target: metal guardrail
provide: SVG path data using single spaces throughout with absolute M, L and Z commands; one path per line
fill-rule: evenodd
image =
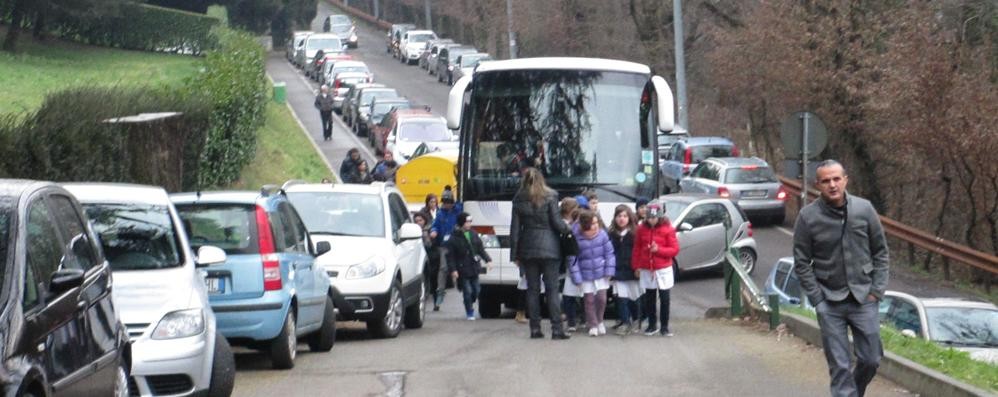
M 998 257 L 930 234 L 921 230 L 880 215 L 885 232 L 891 236 L 947 258 L 985 271 L 998 276 Z M 801 182 L 780 176 L 780 180 L 791 196 L 801 196 Z M 819 194 L 808 188 L 809 197 L 817 198 Z

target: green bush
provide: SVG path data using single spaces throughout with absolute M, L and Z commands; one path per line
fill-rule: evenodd
M 220 27 L 213 30 L 218 42 L 217 48 L 208 52 L 203 71 L 187 82 L 188 96 L 203 99 L 211 109 L 210 124 L 200 163 L 201 172 L 199 177 L 201 186 L 223 186 L 237 179 L 243 167 L 254 158 L 256 143 L 256 131 L 263 123 L 268 90 L 264 69 L 264 50 L 248 33 Z
M 140 50 L 183 53 L 197 55 L 210 48 L 215 44 L 210 30 L 220 22 L 217 18 L 195 13 L 143 4 L 124 3 L 112 10 L 108 10 L 104 13 L 88 15 L 61 13 L 54 13 L 46 28 L 61 37 L 95 45 Z

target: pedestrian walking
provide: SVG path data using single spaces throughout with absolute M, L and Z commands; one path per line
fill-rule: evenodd
M 608 234 L 613 245 L 616 262 L 616 266 L 613 281 L 613 288 L 616 298 L 615 302 L 619 321 L 614 327 L 617 334 L 622 336 L 640 331 L 640 307 L 639 303 L 643 291 L 632 268 L 632 256 L 635 237 L 636 217 L 633 211 L 626 205 L 621 204 L 614 209 L 614 216 Z
M 654 200 L 648 204 L 648 215 L 644 223 L 637 228 L 632 255 L 632 266 L 639 281 L 640 288 L 644 290 L 642 305 L 648 324 L 644 335 L 652 336 L 658 333 L 664 336 L 674 336 L 669 328 L 670 308 L 670 291 L 674 284 L 674 271 L 673 267 L 674 257 L 680 252 L 675 230 L 671 225 L 665 213 L 664 208 L 658 200 Z M 656 308 L 660 309 L 656 318 Z M 661 326 L 657 323 L 661 320 Z
M 557 194 L 545 184 L 543 175 L 535 168 L 527 167 L 522 174 L 520 188 L 514 196 L 510 233 L 511 255 L 514 262 L 524 268 L 528 283 L 527 304 L 530 328 L 530 337 L 535 339 L 544 337 L 541 327 L 540 302 L 540 283 L 543 276 L 551 325 L 552 339 L 559 340 L 570 339 L 562 328 L 559 297 L 557 285 L 560 263 L 563 259 L 561 252 L 560 235 L 570 233 L 570 230 L 560 218 L 557 203 Z
M 571 277 L 566 277 L 562 284 L 562 301 L 561 306 L 566 324 L 567 332 L 572 333 L 576 331 L 577 324 L 581 323 L 579 308 L 581 307 L 580 300 L 583 296 L 582 291 L 578 284 L 573 281 Z M 560 203 L 560 213 L 563 221 L 571 230 L 577 222 L 579 213 L 588 208 L 588 201 L 584 196 L 580 195 L 575 198 L 564 198 Z M 562 261 L 561 268 L 561 272 L 567 272 L 570 264 L 567 257 Z
M 448 260 L 446 243 L 450 238 L 454 230 L 457 223 L 457 217 L 463 210 L 463 204 L 456 202 L 454 194 L 450 185 L 446 185 L 441 195 L 442 208 L 438 209 L 431 227 L 431 236 L 434 240 L 435 244 L 438 248 L 439 264 L 439 270 L 437 280 L 437 287 L 434 304 L 436 308 L 443 304 L 446 293 L 447 271 L 448 267 L 447 260 Z
M 359 160 L 356 165 L 356 167 L 350 175 L 348 183 L 363 184 L 369 184 L 374 182 L 373 176 L 370 171 L 366 160 Z
M 589 336 L 598 336 L 606 334 L 606 328 L 603 322 L 607 298 L 606 294 L 610 286 L 610 278 L 615 275 L 616 261 L 612 244 L 605 230 L 599 227 L 598 218 L 592 210 L 582 210 L 579 216 L 579 222 L 572 229 L 579 246 L 579 255 L 569 257 L 569 271 L 572 281 L 579 286 L 583 293 L 586 322 Z
M 482 267 L 482 262 L 485 262 L 487 267 L 491 267 L 492 260 L 485 250 L 484 245 L 477 233 L 471 231 L 472 218 L 467 212 L 463 212 L 457 216 L 457 227 L 452 233 L 452 237 L 446 242 L 449 268 L 453 279 L 459 279 L 462 284 L 462 289 L 467 320 L 475 320 L 474 304 L 478 299 L 480 291 L 479 277 Z
M 344 183 L 353 183 L 349 179 L 351 175 L 355 172 L 357 165 L 361 160 L 360 152 L 358 148 L 352 148 L 348 150 L 346 158 L 342 162 L 339 171 L 340 177 Z
M 334 97 L 329 92 L 328 86 L 322 85 L 319 93 L 316 97 L 314 103 L 315 108 L 319 110 L 322 123 L 323 135 L 324 141 L 331 141 L 332 137 L 333 120 L 332 115 L 334 107 Z
M 889 253 L 881 222 L 875 209 L 869 201 L 847 194 L 848 177 L 843 166 L 835 160 L 825 160 L 817 165 L 815 184 L 822 197 L 801 209 L 796 221 L 793 242 L 795 269 L 802 289 L 815 309 L 822 336 L 823 346 L 830 374 L 830 390 L 832 396 L 863 396 L 868 385 L 876 374 L 883 353 L 879 322 L 878 303 L 882 298 L 889 279 Z M 854 351 L 856 358 L 855 368 L 851 370 L 851 358 Z M 853 342 L 851 347 L 848 330 L 852 333 Z
M 426 194 L 424 201 L 424 206 L 419 210 L 429 216 L 429 221 L 432 225 L 433 220 L 435 219 L 438 207 L 438 199 L 437 195 L 433 193 Z

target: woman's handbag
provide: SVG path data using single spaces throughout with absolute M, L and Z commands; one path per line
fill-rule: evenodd
M 577 242 L 573 233 L 569 232 L 569 233 L 560 234 L 559 239 L 562 257 L 573 256 L 577 256 L 579 253 L 579 247 Z

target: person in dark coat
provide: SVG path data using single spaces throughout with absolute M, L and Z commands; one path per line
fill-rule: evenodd
M 514 262 L 524 268 L 528 286 L 527 303 L 531 338 L 542 338 L 539 294 L 542 274 L 545 285 L 547 303 L 551 320 L 552 339 L 561 340 L 570 338 L 562 329 L 558 284 L 560 263 L 563 259 L 559 236 L 571 232 L 559 215 L 557 193 L 547 186 L 540 171 L 535 168 L 528 168 L 523 171 L 520 188 L 514 197 L 510 233 L 511 255 Z
M 626 205 L 621 204 L 615 208 L 613 220 L 608 232 L 616 258 L 615 274 L 613 278 L 613 285 L 616 307 L 619 320 L 618 324 L 614 326 L 617 334 L 622 336 L 640 331 L 640 307 L 639 303 L 643 292 L 631 266 L 635 232 L 637 223 L 637 218 L 633 211 Z
M 342 182 L 347 183 L 353 183 L 349 178 L 355 172 L 357 165 L 361 160 L 360 150 L 356 148 L 351 148 L 348 152 L 346 157 L 341 164 L 339 171 L 340 177 L 342 178 Z
M 446 244 L 447 250 L 449 272 L 455 280 L 460 279 L 466 313 L 468 320 L 475 320 L 474 305 L 478 298 L 480 291 L 479 275 L 481 271 L 483 261 L 491 266 L 491 258 L 485 250 L 484 245 L 477 233 L 471 231 L 472 218 L 467 212 L 463 212 L 457 216 L 457 226 L 452 233 Z
M 360 160 L 357 165 L 354 171 L 350 175 L 348 183 L 363 184 L 369 184 L 374 181 L 373 176 L 369 170 L 366 160 Z
M 314 103 L 315 108 L 319 110 L 322 123 L 323 135 L 324 141 L 330 141 L 332 138 L 332 129 L 333 125 L 332 116 L 334 99 L 333 95 L 329 93 L 329 88 L 325 85 L 321 85 L 320 92 L 316 97 Z

